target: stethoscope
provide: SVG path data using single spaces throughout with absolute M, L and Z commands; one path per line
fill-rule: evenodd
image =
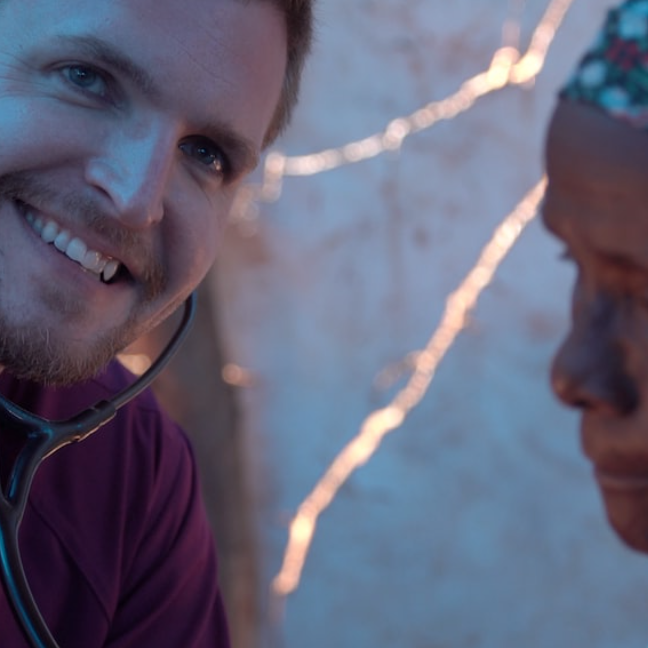
M 131 385 L 109 400 L 99 402 L 69 419 L 62 421 L 52 421 L 29 412 L 0 395 L 0 427 L 10 427 L 25 434 L 26 440 L 13 465 L 6 486 L 6 493 L 0 487 L 0 570 L 5 591 L 29 643 L 35 648 L 59 648 L 44 620 L 33 598 L 23 567 L 18 539 L 18 533 L 34 476 L 42 461 L 65 445 L 83 440 L 113 418 L 118 410 L 134 398 L 152 382 L 175 353 L 190 329 L 196 309 L 196 297 L 194 292 L 185 303 L 184 314 L 176 332 L 160 355 L 147 371 Z

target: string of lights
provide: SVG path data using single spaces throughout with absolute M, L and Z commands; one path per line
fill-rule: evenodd
M 339 453 L 326 472 L 300 506 L 290 525 L 289 541 L 285 552 L 281 570 L 272 582 L 272 594 L 276 597 L 285 597 L 297 589 L 310 545 L 314 535 L 318 518 L 333 500 L 340 488 L 354 471 L 369 460 L 387 434 L 401 426 L 408 414 L 424 397 L 440 363 L 463 328 L 480 295 L 490 282 L 499 265 L 515 243 L 526 226 L 534 217 L 544 194 L 545 182 L 544 178 L 528 193 L 516 208 L 499 226 L 483 250 L 477 262 L 456 291 L 449 296 L 441 322 L 423 351 L 415 354 L 413 373 L 406 385 L 386 407 L 374 411 L 365 419 L 357 436 Z
M 332 503 L 341 487 L 356 469 L 369 461 L 386 435 L 400 427 L 409 413 L 424 397 L 442 360 L 465 325 L 469 314 L 496 271 L 526 226 L 535 216 L 544 193 L 545 179 L 541 179 L 529 192 L 510 215 L 504 219 L 484 248 L 477 262 L 456 291 L 448 297 L 442 320 L 423 351 L 408 354 L 408 366 L 412 373 L 406 385 L 387 406 L 368 415 L 359 432 L 338 455 L 299 507 L 289 527 L 289 536 L 280 570 L 270 585 L 274 612 L 282 607 L 282 601 L 297 589 L 320 514 Z M 457 92 L 439 101 L 432 102 L 409 115 L 392 120 L 382 132 L 344 145 L 304 156 L 288 156 L 276 151 L 269 154 L 265 163 L 262 184 L 248 186 L 240 196 L 235 219 L 247 220 L 256 218 L 255 202 L 275 202 L 281 197 L 284 178 L 290 176 L 309 176 L 372 158 L 388 151 L 400 150 L 406 138 L 443 120 L 451 119 L 471 108 L 479 98 L 509 86 L 529 86 L 542 70 L 552 42 L 573 0 L 551 0 L 533 34 L 527 51 L 521 55 L 510 28 L 503 35 L 504 44 L 494 54 L 488 69 L 464 82 Z
M 504 44 L 494 53 L 488 68 L 465 81 L 455 93 L 441 100 L 431 102 L 408 115 L 392 119 L 381 132 L 340 146 L 305 155 L 289 156 L 279 151 L 272 151 L 265 158 L 261 184 L 250 183 L 241 189 L 232 212 L 232 220 L 239 225 L 252 222 L 258 217 L 258 203 L 272 203 L 278 201 L 282 195 L 284 178 L 310 176 L 371 159 L 384 153 L 399 151 L 408 137 L 432 127 L 442 120 L 450 120 L 473 107 L 480 98 L 509 86 L 527 86 L 533 82 L 544 66 L 547 55 L 555 35 L 574 0 L 551 0 L 545 12 L 533 33 L 527 51 L 521 55 L 510 27 L 504 30 L 503 38 Z

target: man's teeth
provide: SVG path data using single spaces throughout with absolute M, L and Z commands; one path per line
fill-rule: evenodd
M 120 267 L 120 262 L 115 259 L 107 257 L 96 251 L 88 249 L 86 244 L 80 239 L 72 236 L 70 232 L 61 228 L 52 221 L 45 221 L 39 217 L 35 217 L 31 212 L 26 212 L 25 217 L 27 221 L 44 242 L 51 243 L 61 252 L 87 270 L 101 277 L 104 282 L 109 282 L 116 274 Z

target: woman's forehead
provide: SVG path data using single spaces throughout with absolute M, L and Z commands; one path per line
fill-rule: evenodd
M 554 112 L 547 135 L 546 155 L 547 171 L 551 179 L 587 179 L 589 185 L 604 187 L 616 186 L 636 189 L 644 197 L 648 189 L 648 132 L 633 127 L 590 105 L 561 101 Z
M 543 209 L 543 222 L 547 228 L 573 248 L 583 251 L 607 266 L 620 267 L 619 259 L 644 269 L 648 267 L 648 134 L 613 118 L 600 110 L 587 105 L 561 102 L 556 109 L 550 126 L 547 143 L 547 165 L 548 187 Z

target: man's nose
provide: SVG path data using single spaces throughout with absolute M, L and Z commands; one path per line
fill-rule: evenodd
M 108 199 L 108 212 L 113 214 L 126 225 L 134 229 L 146 228 L 160 221 L 164 216 L 165 201 L 177 148 L 175 136 L 169 129 L 149 127 L 144 133 L 134 136 L 123 133 L 113 134 L 105 144 L 100 153 L 88 161 L 86 168 L 86 181 Z
M 610 415 L 622 416 L 632 413 L 638 405 L 639 396 L 635 380 L 627 369 L 627 360 L 625 346 L 613 321 L 601 321 L 600 317 L 591 317 L 588 313 L 577 315 L 571 330 L 559 349 L 554 359 L 551 372 L 551 384 L 556 395 L 568 406 Z

